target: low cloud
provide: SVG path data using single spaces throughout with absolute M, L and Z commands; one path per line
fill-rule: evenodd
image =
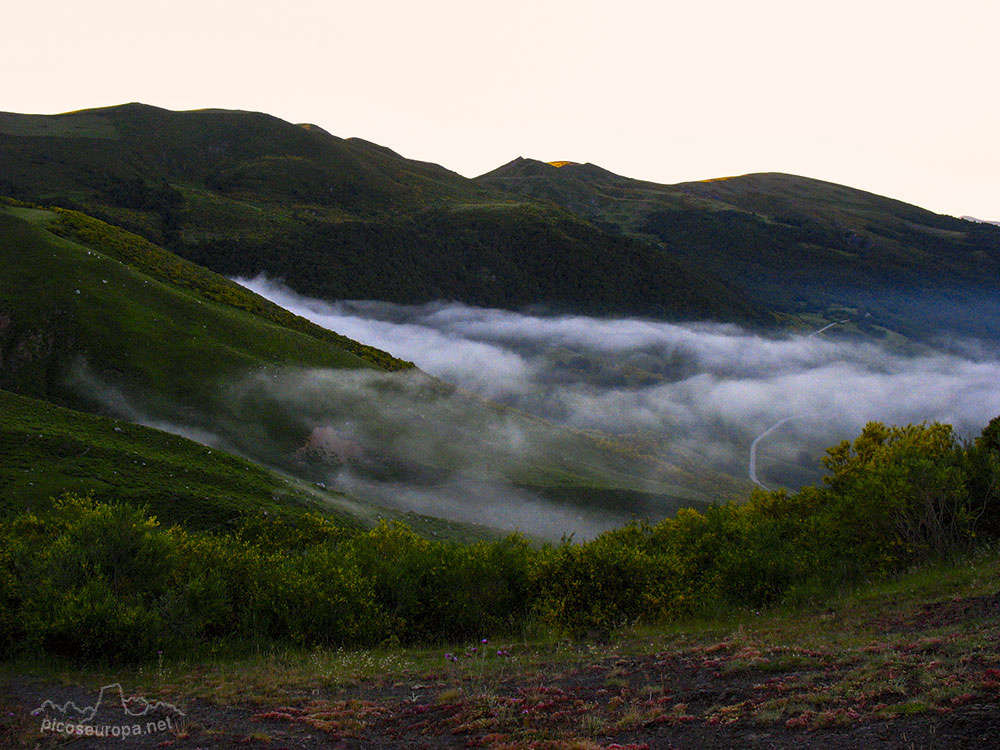
M 260 278 L 239 282 L 318 324 L 415 362 L 421 370 L 393 374 L 372 370 L 261 369 L 221 386 L 211 414 L 195 414 L 189 406 L 150 405 L 78 368 L 77 389 L 120 416 L 216 445 L 380 505 L 557 539 L 566 533 L 585 539 L 638 515 L 658 521 L 682 503 L 745 496 L 751 481 L 793 487 L 820 479 L 819 460 L 827 446 L 855 436 L 870 419 L 895 424 L 938 420 L 954 425 L 960 434 L 972 438 L 1000 409 L 1000 360 L 987 344 L 950 341 L 948 349 L 878 342 L 831 329 L 819 335 L 749 332 L 736 326 L 518 313 L 449 303 L 407 306 L 373 302 L 329 303 L 300 296 L 275 282 Z M 600 441 L 609 435 L 616 441 L 612 451 Z M 751 472 L 751 445 L 756 458 L 756 472 Z
M 754 438 L 779 421 L 796 416 L 760 443 L 758 472 L 776 482 L 794 485 L 819 478 L 818 460 L 826 446 L 855 436 L 870 419 L 895 424 L 938 420 L 953 425 L 961 435 L 972 437 L 1000 410 L 1000 364 L 995 351 L 979 342 L 949 342 L 948 351 L 924 346 L 884 343 L 844 335 L 834 328 L 818 336 L 752 333 L 733 325 L 668 323 L 646 320 L 534 315 L 445 303 L 411 306 L 355 301 L 331 303 L 303 297 L 276 282 L 262 277 L 238 280 L 252 290 L 321 325 L 412 360 L 426 372 L 506 404 L 570 426 L 635 437 L 659 448 L 669 459 L 690 458 L 747 478 L 749 447 Z
M 200 444 L 231 452 L 235 450 L 234 446 L 217 433 L 210 430 L 200 423 L 184 422 L 162 416 L 154 416 L 145 408 L 139 405 L 139 400 L 129 395 L 120 387 L 113 384 L 93 373 L 85 361 L 79 359 L 70 369 L 67 379 L 68 386 L 114 416 L 130 422 L 184 437 Z

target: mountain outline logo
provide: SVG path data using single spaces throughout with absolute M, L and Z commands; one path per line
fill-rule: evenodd
M 57 703 L 51 699 L 47 699 L 31 714 L 37 716 L 49 710 L 57 711 L 65 717 L 72 711 L 76 714 L 80 723 L 87 723 L 93 720 L 104 703 L 106 694 L 113 691 L 117 693 L 118 703 L 125 716 L 135 718 L 148 716 L 150 712 L 160 710 L 168 711 L 184 717 L 185 713 L 174 704 L 164 701 L 149 701 L 142 697 L 137 695 L 126 697 L 123 688 L 120 683 L 116 682 L 101 687 L 96 703 L 92 706 L 78 707 L 74 700 L 69 700 L 62 704 Z
M 139 695 L 126 696 L 122 685 L 116 682 L 101 687 L 95 703 L 81 706 L 75 700 L 68 700 L 62 703 L 52 699 L 46 700 L 30 714 L 41 717 L 40 732 L 44 735 L 57 735 L 67 737 L 127 738 L 170 732 L 179 736 L 184 730 L 186 714 L 173 703 L 156 700 L 151 701 Z

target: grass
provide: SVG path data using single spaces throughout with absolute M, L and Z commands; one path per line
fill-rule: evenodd
M 46 219 L 41 213 L 0 207 L 0 260 L 6 271 L 0 279 L 0 307 L 13 322 L 13 330 L 7 331 L 9 346 L 29 350 L 7 369 L 5 385 L 33 395 L 58 398 L 63 385 L 53 379 L 68 362 L 82 357 L 96 373 L 115 372 L 136 391 L 154 391 L 166 397 L 182 398 L 196 406 L 205 407 L 220 379 L 260 367 L 289 364 L 331 368 L 360 367 L 365 363 L 345 350 L 223 303 L 200 299 L 192 292 L 158 280 L 88 246 L 54 236 L 38 225 Z
M 261 513 L 293 519 L 307 512 L 320 513 L 345 528 L 369 528 L 381 518 L 402 520 L 427 538 L 463 540 L 494 538 L 496 533 L 487 528 L 378 507 L 260 465 L 230 453 L 164 431 L 101 416 L 87 414 L 0 390 L 0 517 L 9 517 L 26 508 L 41 510 L 66 493 L 91 494 L 96 500 L 146 506 L 164 525 L 178 524 L 193 530 L 224 528 Z
M 273 394 L 264 401 L 233 393 L 232 383 L 257 383 L 282 374 L 294 385 L 296 370 L 324 370 L 334 389 L 321 397 L 333 411 L 310 411 L 308 418 L 325 419 L 345 406 L 336 388 L 340 372 L 383 366 L 394 371 L 409 364 L 321 329 L 218 276 L 122 230 L 74 212 L 44 210 L 20 205 L 0 205 L 0 260 L 7 271 L 0 280 L 0 320 L 8 321 L 0 335 L 3 351 L 19 351 L 0 375 L 0 388 L 86 410 L 111 411 L 117 416 L 221 441 L 244 455 L 307 476 L 286 459 L 310 434 Z M 505 479 L 581 507 L 604 506 L 622 512 L 665 514 L 677 506 L 715 496 L 712 477 L 664 466 L 614 441 L 564 429 L 494 405 L 428 379 L 408 392 L 406 410 L 433 408 L 442 422 L 437 429 L 452 437 L 434 442 L 422 438 L 423 423 L 388 427 L 367 419 L 365 427 L 375 446 L 399 443 L 403 427 L 411 433 L 410 445 L 437 446 L 438 452 L 419 458 L 407 453 L 397 459 L 426 462 L 437 471 L 451 472 L 455 466 L 480 465 L 482 453 L 495 453 Z M 533 445 L 546 446 L 534 460 L 525 460 L 491 437 L 497 428 L 513 423 L 531 435 Z M 355 421 L 379 405 L 379 395 L 352 400 Z M 467 440 L 454 441 L 454 424 L 483 426 Z M 640 477 L 653 473 L 672 481 L 646 482 Z M 395 394 L 404 382 L 382 384 Z M 727 497 L 739 491 L 731 481 L 725 488 Z M 61 488 L 70 480 L 60 477 L 53 484 Z
M 815 732 L 873 722 L 949 714 L 969 704 L 1000 701 L 1000 628 L 992 616 L 972 616 L 939 626 L 926 620 L 926 613 L 996 593 L 1000 556 L 988 551 L 913 571 L 889 583 L 846 591 L 821 604 L 779 607 L 762 613 L 733 612 L 717 620 L 691 619 L 668 626 L 625 630 L 606 646 L 539 636 L 491 640 L 489 647 L 511 652 L 507 658 L 473 656 L 469 644 L 365 650 L 266 651 L 236 659 L 201 656 L 112 675 L 148 697 L 251 707 L 259 721 L 280 721 L 344 737 L 427 736 L 478 738 L 488 747 L 522 746 L 542 740 L 573 744 L 635 741 L 660 724 L 673 727 L 763 726 Z M 99 688 L 112 674 L 38 663 L 7 664 L 2 674 L 27 674 Z M 462 653 L 458 662 L 446 661 L 444 653 Z
M 168 524 L 177 523 L 193 528 L 209 528 L 226 524 L 243 516 L 264 513 L 301 513 L 308 510 L 329 512 L 345 525 L 357 525 L 357 518 L 347 513 L 334 514 L 332 502 L 321 500 L 323 493 L 306 492 L 286 478 L 249 461 L 172 434 L 126 422 L 81 413 L 0 390 L 0 515 L 9 516 L 26 507 L 40 509 L 67 492 L 91 494 L 97 499 L 149 505 L 152 513 Z
M 321 327 L 276 305 L 228 279 L 182 258 L 124 230 L 75 211 L 54 209 L 50 212 L 31 211 L 30 215 L 53 232 L 82 242 L 157 280 L 192 291 L 202 299 L 224 304 L 324 342 L 330 343 L 372 364 L 387 370 L 411 369 L 412 364 L 393 357 L 387 353 Z

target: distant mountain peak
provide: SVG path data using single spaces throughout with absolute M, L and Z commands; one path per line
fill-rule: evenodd
M 721 182 L 739 178 L 739 176 L 735 175 L 725 176 L 700 180 L 698 182 L 706 183 Z
M 323 135 L 329 136 L 333 135 L 324 129 L 312 123 L 301 123 L 297 126 L 307 131 L 319 133 Z
M 591 163 L 581 163 L 567 160 L 547 162 L 521 156 L 477 178 L 477 180 L 488 181 L 492 179 L 501 180 L 528 178 L 536 178 L 566 180 L 594 179 L 601 180 L 613 180 L 622 179 L 620 176 Z

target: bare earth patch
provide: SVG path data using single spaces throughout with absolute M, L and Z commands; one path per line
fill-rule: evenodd
M 224 666 L 209 668 L 219 686 L 196 690 L 209 672 L 193 666 L 187 678 L 152 689 L 156 699 L 176 702 L 185 717 L 168 731 L 142 733 L 126 740 L 90 737 L 72 738 L 72 748 L 174 748 L 187 750 L 244 747 L 271 750 L 307 748 L 466 748 L 553 750 L 631 748 L 987 748 L 1000 736 L 1000 618 L 996 618 L 998 596 L 958 597 L 868 613 L 830 611 L 799 619 L 791 632 L 780 620 L 718 632 L 658 636 L 635 633 L 612 645 L 509 646 L 511 657 L 502 661 L 468 650 L 459 660 L 430 657 L 392 667 L 316 678 L 316 657 L 308 657 L 301 673 L 274 671 L 267 689 L 267 669 L 256 684 Z M 45 748 L 67 744 L 67 738 L 39 732 L 41 717 L 32 714 L 44 701 L 85 703 L 95 692 L 44 677 L 8 676 L 0 688 L 0 747 Z

